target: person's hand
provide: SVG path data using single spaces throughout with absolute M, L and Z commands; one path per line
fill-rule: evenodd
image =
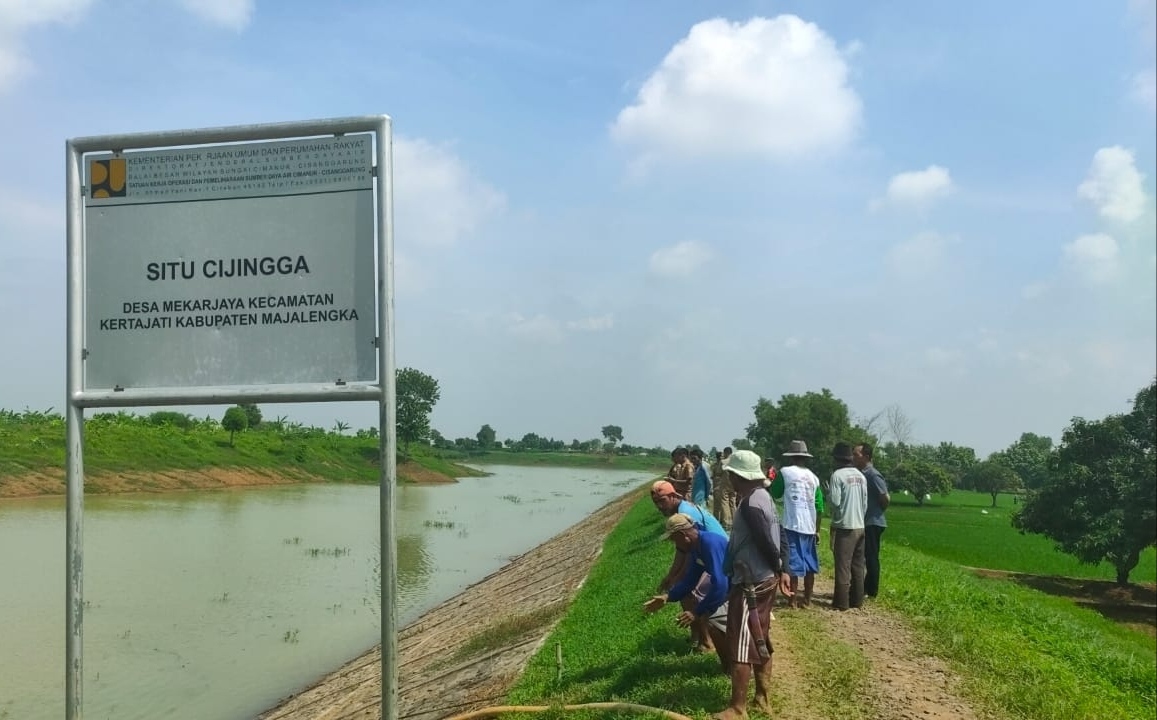
M 779 591 L 786 597 L 792 597 L 794 594 L 791 589 L 790 582 L 790 575 L 786 573 L 781 573 L 779 580 Z
M 693 612 L 689 611 L 683 611 L 676 617 L 676 623 L 681 627 L 685 628 L 690 626 L 695 620 L 695 616 Z
M 645 612 L 652 613 L 656 612 L 664 607 L 667 602 L 667 597 L 664 595 L 656 595 L 644 604 L 644 608 Z

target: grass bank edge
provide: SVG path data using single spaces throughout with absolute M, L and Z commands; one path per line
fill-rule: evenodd
M 1069 602 L 1001 580 L 979 579 L 951 562 L 931 558 L 908 548 L 885 546 L 885 590 L 879 602 L 907 618 L 927 652 L 946 659 L 961 676 L 964 696 L 996 717 L 1053 720 L 1073 718 L 1152 718 L 1154 713 L 1154 639 L 1115 624 Z M 658 540 L 662 523 L 650 503 L 643 497 L 607 537 L 602 554 L 566 614 L 559 620 L 510 692 L 508 702 L 554 704 L 616 700 L 658 705 L 703 718 L 704 709 L 716 709 L 726 696 L 728 686 L 713 657 L 687 656 L 683 633 L 673 628 L 671 611 L 641 618 L 640 606 L 668 561 L 670 549 Z M 857 649 L 838 646 L 823 657 L 801 659 L 801 669 L 810 682 L 834 670 L 862 683 L 867 667 Z M 813 646 L 824 636 L 812 618 L 784 618 L 780 633 Z M 563 680 L 559 682 L 555 655 L 558 642 L 564 650 Z M 847 699 L 838 699 L 847 714 L 852 706 Z M 569 718 L 616 716 L 568 714 Z

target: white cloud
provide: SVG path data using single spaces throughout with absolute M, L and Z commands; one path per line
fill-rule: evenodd
M 822 29 L 791 14 L 771 18 L 756 17 L 746 22 L 731 22 L 720 18 L 699 22 L 675 45 L 639 90 L 635 102 L 621 111 L 609 131 L 615 141 L 638 148 L 644 157 L 757 154 L 778 159 L 841 147 L 853 139 L 861 119 L 861 100 L 848 83 L 849 68 L 836 44 Z
M 931 165 L 923 170 L 903 172 L 893 176 L 889 182 L 884 202 L 902 206 L 923 206 L 950 193 L 954 187 L 948 170 L 938 165 Z M 877 201 L 873 204 L 876 208 L 884 203 Z
M 800 345 L 800 340 L 795 337 L 788 337 L 784 342 L 784 347 L 789 350 L 798 348 Z
M 918 279 L 937 272 L 945 263 L 948 240 L 939 234 L 932 232 L 923 232 L 892 247 L 888 255 L 888 263 L 892 270 L 899 275 L 911 279 Z
M 1092 203 L 1103 218 L 1128 223 L 1143 216 L 1148 200 L 1143 187 L 1144 175 L 1136 169 L 1132 152 L 1119 146 L 1100 148 L 1095 154 L 1087 177 L 1077 189 L 1078 195 Z
M 1088 284 L 1100 284 L 1112 280 L 1118 272 L 1120 250 L 1117 242 L 1112 236 L 1102 233 L 1081 235 L 1063 248 L 1063 259 L 1068 268 L 1083 278 Z
M 460 238 L 474 231 L 486 220 L 505 209 L 505 195 L 476 177 L 448 147 L 436 145 L 420 139 L 396 139 L 394 143 L 395 206 L 398 241 L 402 243 L 442 247 L 453 245 Z
M 8 89 L 32 69 L 32 63 L 25 57 L 21 36 L 27 31 L 41 25 L 76 22 L 86 10 L 93 0 L 0 0 L 0 93 Z
M 612 312 L 601 316 L 593 316 L 576 320 L 568 321 L 567 328 L 571 330 L 590 332 L 597 332 L 611 329 L 614 325 L 614 316 Z
M 181 5 L 189 12 L 208 22 L 236 32 L 243 30 L 250 22 L 254 13 L 256 0 L 179 0 Z
M 1130 95 L 1132 99 L 1140 104 L 1151 112 L 1157 112 L 1157 73 L 1152 69 L 1136 73 L 1131 80 Z
M 511 335 L 523 339 L 537 342 L 556 343 L 563 340 L 564 334 L 557 320 L 541 313 L 530 317 L 525 317 L 517 313 L 512 313 L 506 317 L 506 330 Z
M 710 248 L 702 243 L 694 241 L 684 241 L 672 246 L 659 249 L 652 254 L 649 261 L 649 267 L 651 272 L 657 275 L 667 277 L 684 277 L 689 275 L 713 256 Z

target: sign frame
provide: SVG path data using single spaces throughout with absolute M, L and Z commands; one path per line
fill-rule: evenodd
M 83 712 L 83 593 L 84 409 L 185 405 L 373 401 L 379 404 L 381 601 L 381 719 L 397 719 L 397 689 L 396 400 L 394 342 L 393 168 L 392 119 L 385 114 L 353 117 L 71 138 L 66 141 L 66 485 L 66 658 L 65 681 L 66 720 L 81 720 Z M 142 150 L 345 135 L 351 133 L 373 134 L 375 281 L 377 383 L 308 383 L 160 388 L 84 389 L 86 313 L 84 155 Z

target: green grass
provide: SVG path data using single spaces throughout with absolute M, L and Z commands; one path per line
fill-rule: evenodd
M 186 427 L 150 422 L 147 418 L 126 413 L 90 415 L 85 424 L 85 473 L 138 472 L 232 468 L 274 472 L 284 475 L 317 478 L 334 481 L 377 483 L 379 478 L 379 439 L 364 433 L 348 435 L 298 425 L 269 423 L 237 434 L 231 447 L 228 434 L 215 421 L 190 419 Z M 25 473 L 64 468 L 65 461 L 64 418 L 48 413 L 0 411 L 0 480 Z M 415 447 L 412 460 L 426 468 L 453 478 L 480 474 L 432 454 L 427 448 Z
M 728 696 L 729 683 L 721 673 L 715 656 L 690 655 L 686 631 L 674 625 L 675 607 L 647 616 L 641 606 L 653 593 L 655 585 L 671 562 L 672 546 L 661 539 L 662 519 L 648 500 L 636 503 L 607 539 L 601 555 L 570 608 L 509 694 L 511 704 L 561 704 L 618 700 L 668 708 L 691 714 L 720 709 Z M 566 713 L 566 719 L 633 717 L 626 715 Z M 561 684 L 557 681 L 556 644 L 561 642 L 564 668 Z
M 955 565 L 885 541 L 882 558 L 883 576 L 880 602 L 910 618 L 930 653 L 944 657 L 964 676 L 966 695 L 1006 717 L 1039 720 L 1128 720 L 1154 717 L 1157 703 L 1155 696 L 1157 645 L 1151 637 L 1122 627 L 1065 599 L 1053 597 L 1008 581 L 979 578 Z
M 1106 562 L 1094 566 L 1081 563 L 1071 556 L 1056 551 L 1051 541 L 1040 535 L 1022 534 L 1010 525 L 1010 515 L 1015 507 L 1012 495 L 999 495 L 997 508 L 992 508 L 990 494 L 955 490 L 947 497 L 935 496 L 919 508 L 911 497 L 893 493 L 893 502 L 887 512 L 888 528 L 884 536 L 884 545 L 895 544 L 910 547 L 926 554 L 962 565 L 1034 574 L 1113 580 L 1116 576 L 1114 568 Z M 1142 553 L 1140 562 L 1129 577 L 1132 582 L 1157 582 L 1157 551 L 1152 546 Z
M 887 541 L 885 535 L 883 592 L 877 602 L 908 618 L 926 652 L 945 658 L 962 678 L 964 695 L 999 718 L 1032 720 L 1153 718 L 1155 709 L 1157 643 L 1149 636 L 1120 626 L 1074 604 L 1006 581 L 979 578 L 954 564 Z M 698 717 L 723 706 L 730 688 L 713 656 L 688 655 L 685 631 L 675 628 L 673 607 L 649 617 L 640 609 L 670 561 L 671 546 L 659 540 L 662 519 L 645 499 L 636 504 L 606 540 L 604 550 L 578 596 L 510 693 L 509 702 L 552 705 L 615 700 L 662 707 Z M 873 709 L 861 700 L 859 690 L 870 680 L 868 664 L 860 649 L 832 641 L 819 613 L 780 613 L 772 637 L 790 636 L 798 668 L 777 667 L 776 676 L 789 671 L 805 677 L 809 694 L 828 717 L 873 718 Z M 544 713 L 544 718 L 625 718 L 629 715 Z M 564 659 L 563 679 L 558 681 L 554 645 L 561 642 Z M 777 714 L 787 717 L 786 698 L 772 695 Z M 1013 544 L 1025 539 L 1013 532 Z

